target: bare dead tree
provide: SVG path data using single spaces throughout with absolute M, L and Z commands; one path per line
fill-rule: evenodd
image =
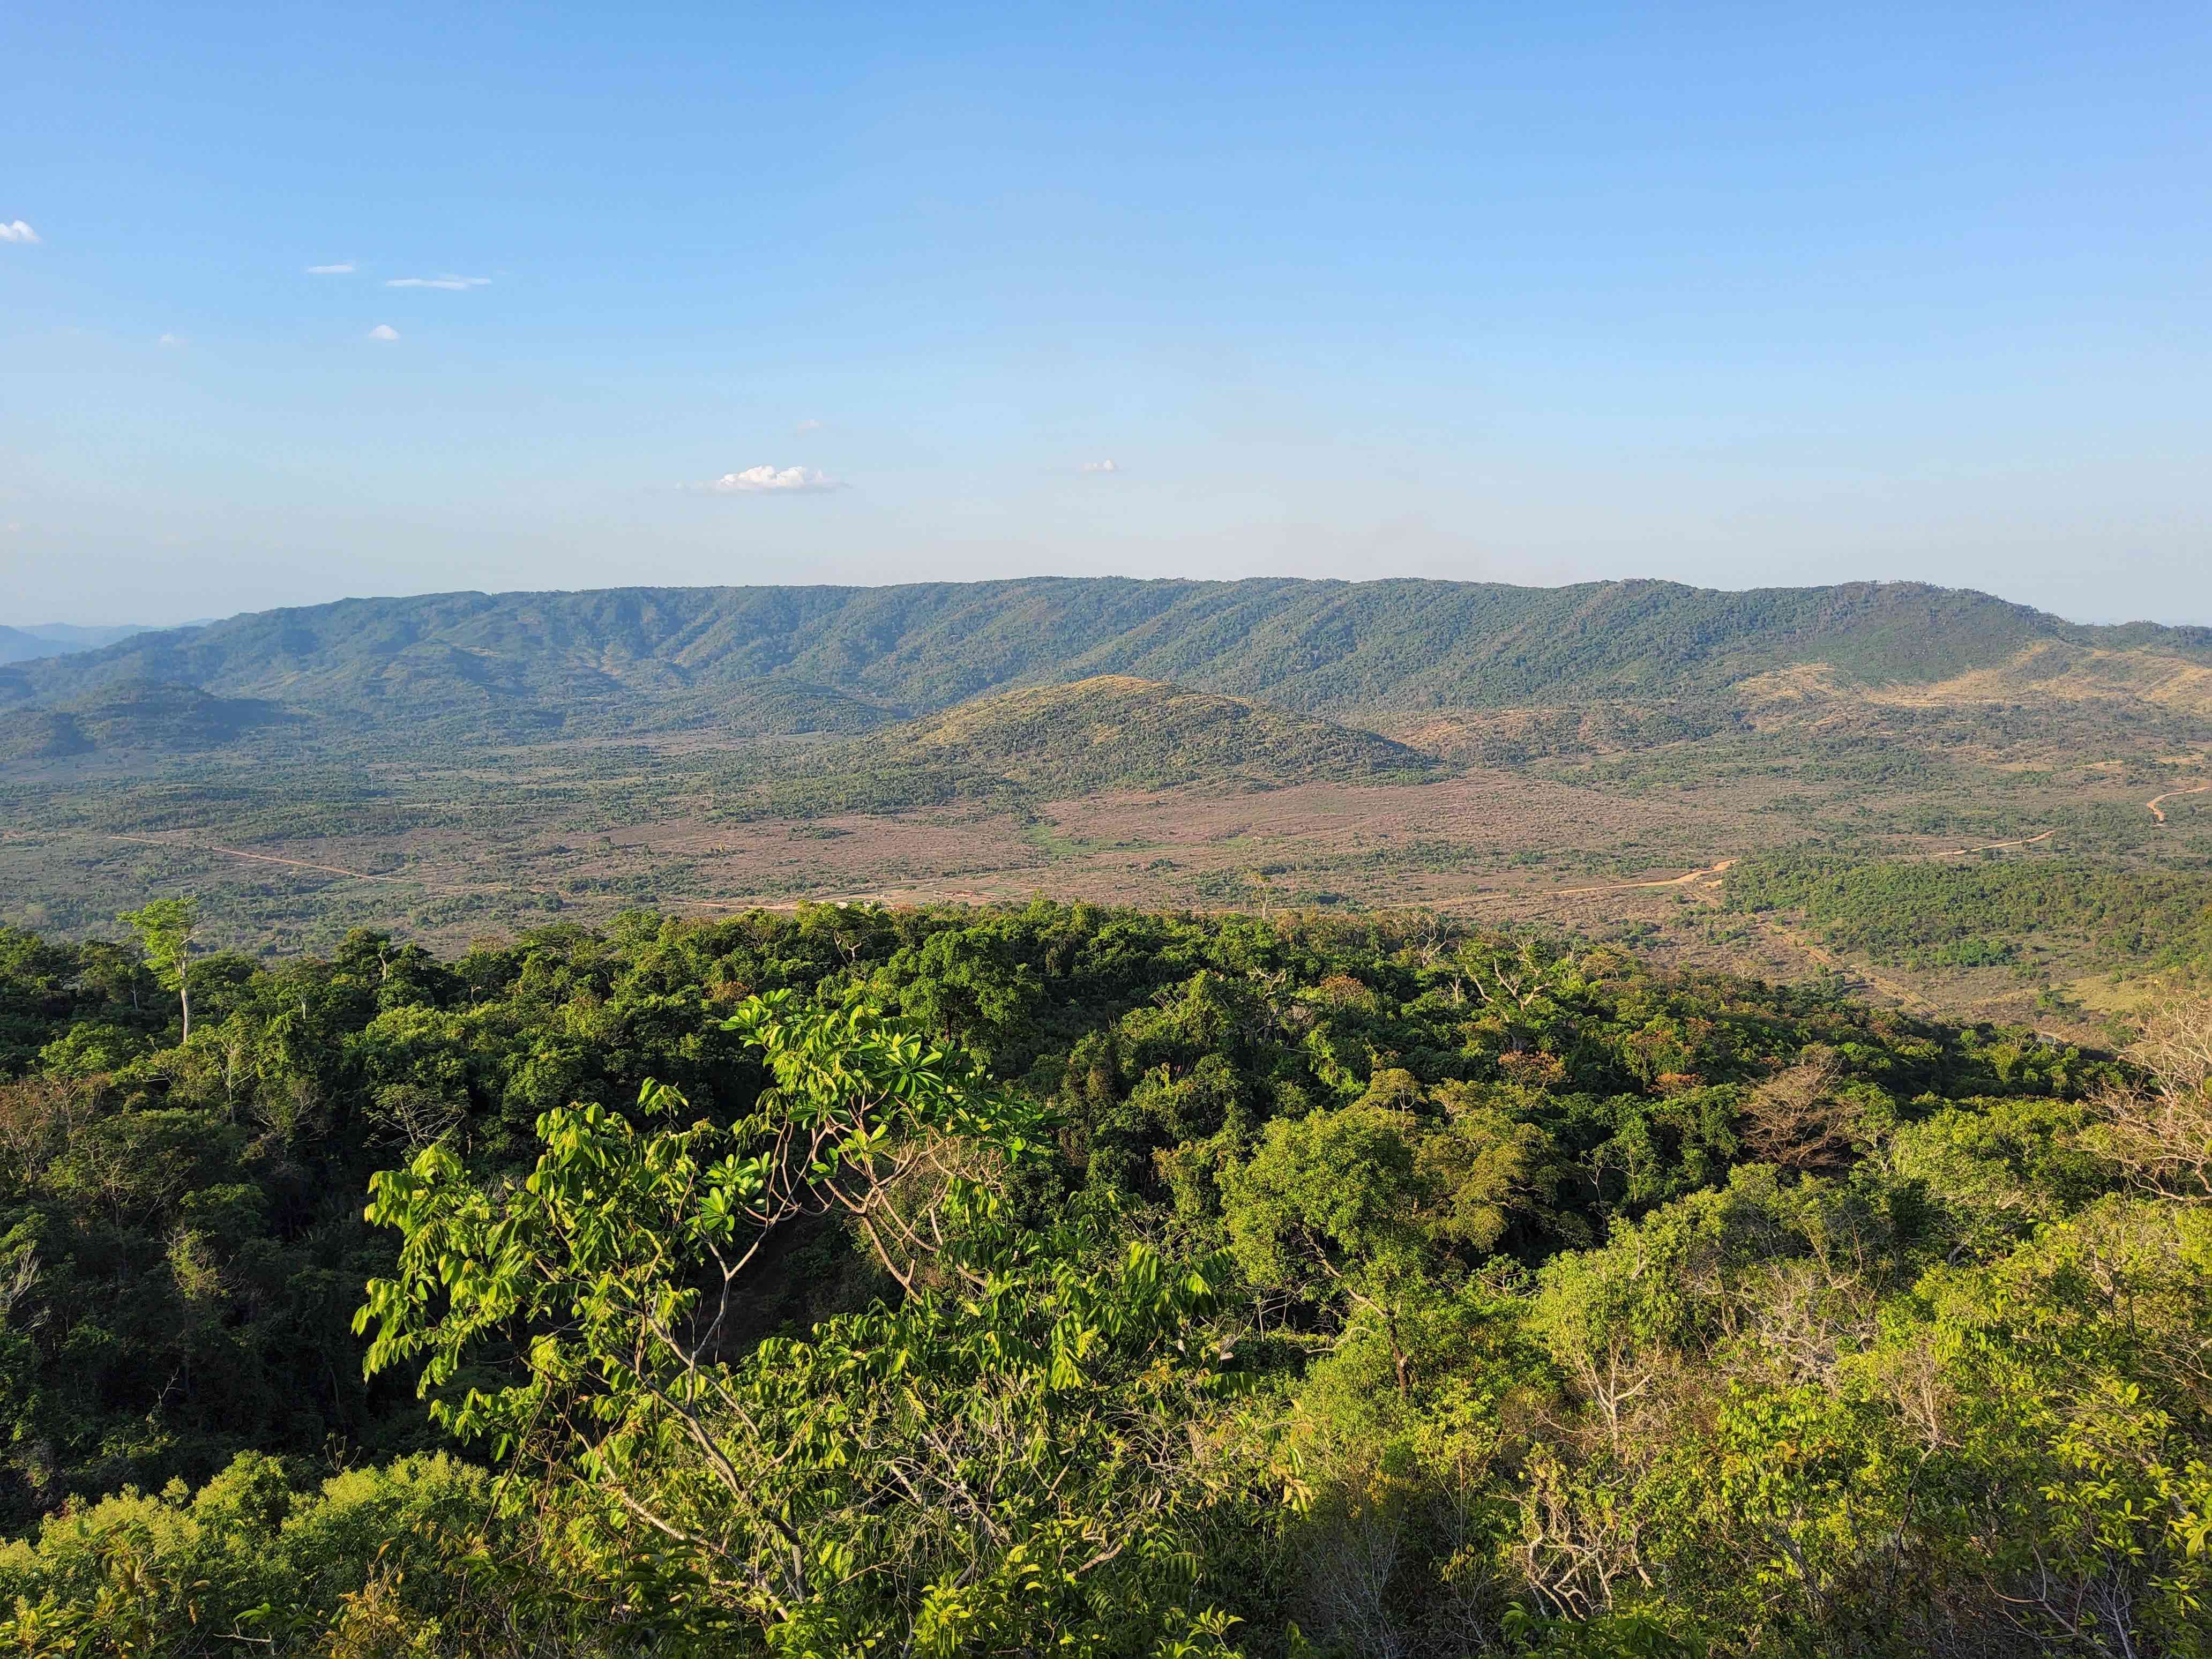
M 1758 1161 L 1805 1173 L 1832 1173 L 1849 1165 L 1862 1123 L 1857 1105 L 1838 1095 L 1844 1075 L 1839 1059 L 1832 1049 L 1818 1044 L 1807 1047 L 1795 1065 L 1757 1088 L 1740 1110 L 1739 1125 L 1746 1151 Z
M 2212 1203 L 2212 996 L 2171 994 L 2154 1012 L 2128 1056 L 2143 1070 L 2143 1080 L 2106 1089 L 2092 1102 L 2100 1121 L 2089 1137 L 2094 1147 L 2118 1165 L 2126 1179 L 2140 1189 L 2180 1203 Z

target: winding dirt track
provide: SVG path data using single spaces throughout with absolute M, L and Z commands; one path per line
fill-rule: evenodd
M 2025 839 L 1996 842 L 1944 851 L 1928 855 L 1937 858 L 1962 856 L 1983 851 L 1996 850 L 2037 844 L 2050 838 L 2057 832 L 2053 829 Z
M 1711 866 L 1690 871 L 1675 878 L 1612 884 L 1547 890 L 1541 896 L 1577 896 L 1689 885 L 1705 878 L 1723 873 L 1739 861 L 1735 858 L 1723 859 Z
M 2159 823 L 2166 823 L 2166 816 L 2161 806 L 2161 803 L 2177 797 L 2203 793 L 2212 790 L 2212 782 L 2207 782 L 2161 793 L 2145 804 L 2147 809 Z
M 1723 874 L 1740 861 L 1731 857 L 1673 878 L 1620 884 L 1550 890 L 1516 896 L 1559 897 L 1595 896 L 1649 890 L 1688 886 L 1711 877 Z M 2025 838 L 1946 850 L 1924 856 L 1944 858 L 1969 855 L 1976 853 L 2035 845 L 2052 837 L 2057 832 L 2054 828 Z
M 303 861 L 220 845 L 109 832 L 88 832 L 106 839 L 163 848 L 222 854 L 232 857 L 353 878 L 416 886 L 430 885 L 413 878 L 362 872 L 343 867 Z M 459 892 L 461 889 L 432 889 L 437 890 Z
M 296 860 L 219 844 L 175 838 L 100 831 L 63 830 L 37 832 L 46 835 L 74 835 L 95 839 L 128 842 L 170 850 L 215 854 L 348 878 L 409 886 L 422 891 L 444 896 L 546 890 L 521 884 L 473 884 L 459 885 L 428 882 L 413 876 L 364 872 L 349 868 Z
M 1890 997 L 1905 1008 L 1924 1013 L 1937 1012 L 1937 1007 L 1910 986 L 1883 976 L 1869 966 L 1848 961 L 1768 916 L 1754 914 L 1748 918 L 1765 933 L 1822 966 L 1850 977 L 1855 977 Z

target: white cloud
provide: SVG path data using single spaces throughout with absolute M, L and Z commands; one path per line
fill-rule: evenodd
M 41 240 L 32 227 L 23 221 L 19 219 L 12 222 L 0 222 L 0 242 L 36 244 Z
M 386 343 L 398 341 L 400 337 L 398 331 L 388 325 L 379 324 L 369 331 L 367 337 L 373 341 Z
M 804 433 L 819 429 L 823 423 L 817 418 L 803 418 L 796 422 L 793 430 L 798 433 Z
M 177 348 L 184 346 L 186 343 L 184 337 L 176 334 L 166 332 L 160 336 L 157 343 L 162 347 Z
M 797 465 L 781 469 L 764 465 L 732 472 L 696 488 L 712 493 L 727 494 L 779 492 L 788 493 L 820 493 L 843 489 L 842 482 L 830 477 L 816 470 Z
M 462 291 L 490 284 L 491 279 L 485 277 L 443 275 L 436 277 L 408 277 L 386 280 L 386 286 L 404 289 L 426 289 L 454 291 Z
M 306 274 L 322 276 L 353 274 L 356 269 L 356 264 L 350 260 L 338 263 L 313 265 L 306 268 Z
M 1078 469 L 1083 474 L 1110 474 L 1119 471 L 1117 462 L 1110 459 L 1080 462 Z

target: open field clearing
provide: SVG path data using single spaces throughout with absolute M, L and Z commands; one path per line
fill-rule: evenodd
M 2082 856 L 2188 866 L 2212 855 L 2212 812 L 2192 755 L 2072 761 L 2048 768 L 1922 763 L 1863 771 L 1693 742 L 1625 757 L 1510 767 L 1460 766 L 1431 783 L 1307 782 L 1112 791 L 1026 805 L 969 800 L 928 809 L 730 819 L 720 805 L 727 791 L 694 745 L 523 749 L 452 768 L 369 767 L 351 780 L 301 775 L 258 790 L 241 769 L 168 787 L 82 779 L 41 800 L 19 790 L 0 831 L 6 921 L 63 933 L 96 933 L 148 890 L 198 892 L 221 935 L 264 951 L 329 947 L 348 927 L 370 926 L 447 948 L 562 920 L 598 924 L 629 908 L 708 915 L 810 902 L 1018 903 L 1040 893 L 1103 903 L 1259 911 L 1420 908 L 1631 942 L 1662 960 L 1786 979 L 1843 974 L 1865 995 L 1923 1010 L 2089 1030 L 2100 1011 L 2063 988 L 2083 976 L 2078 951 L 2056 951 L 2042 968 L 1878 965 L 1781 917 L 1725 911 L 1728 872 L 1743 859 L 1803 850 L 1969 865 L 1991 859 Z

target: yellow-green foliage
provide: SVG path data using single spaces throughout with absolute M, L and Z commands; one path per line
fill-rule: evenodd
M 1152 915 L 1042 903 L 1012 911 L 817 909 L 697 925 L 634 915 L 606 938 L 562 927 L 446 962 L 367 933 L 309 963 L 194 957 L 195 1029 L 129 954 L 0 934 L 0 1411 L 6 1425 L 0 1611 L 18 1648 L 70 1653 L 1086 1654 L 1093 1659 L 1992 1654 L 2204 1659 L 2212 1480 L 2212 1011 L 2177 1005 L 2126 1057 L 1856 1006 L 1816 989 L 1655 972 L 1617 951 L 1435 926 Z
M 492 1516 L 492 1481 L 485 1472 L 444 1455 L 418 1456 L 307 1483 L 277 1460 L 246 1452 L 195 1494 L 176 1481 L 159 1495 L 133 1490 L 50 1516 L 30 1535 L 0 1547 L 0 1641 L 26 1652 L 179 1655 L 225 1650 L 314 1652 L 354 1597 L 374 1583 L 419 1626 L 434 1626 L 439 1613 L 459 1601 Z

